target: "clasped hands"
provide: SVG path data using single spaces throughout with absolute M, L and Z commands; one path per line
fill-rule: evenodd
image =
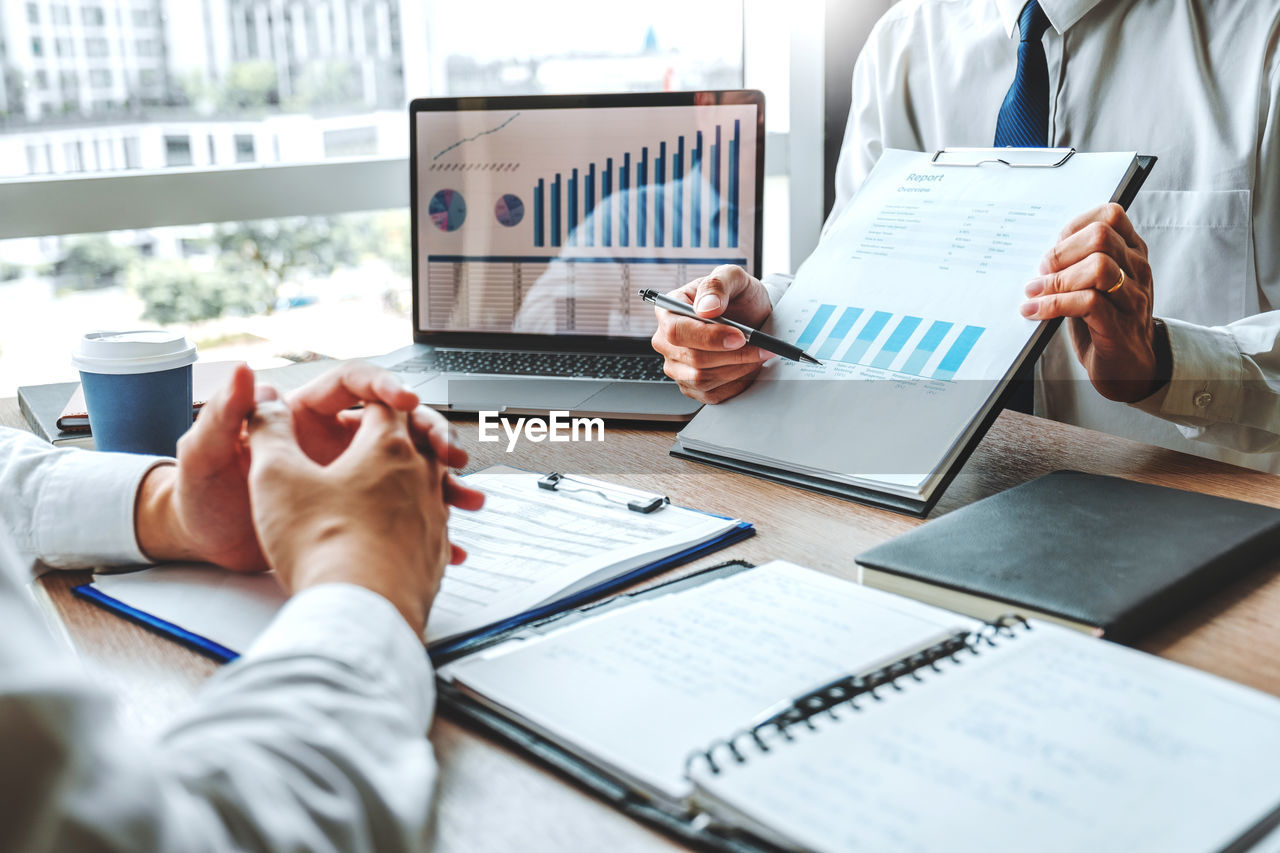
M 1021 314 L 1031 320 L 1068 319 L 1076 355 L 1087 370 L 1093 386 L 1106 398 L 1120 402 L 1138 402 L 1159 390 L 1169 380 L 1170 344 L 1153 317 L 1153 283 L 1147 248 L 1122 207 L 1110 203 L 1079 216 L 1066 227 L 1041 264 L 1040 275 L 1027 284 Z M 772 354 L 748 344 L 743 334 L 727 326 L 710 325 L 657 309 L 658 326 L 651 343 L 665 359 L 664 369 L 688 397 L 716 404 L 745 390 Z M 690 303 L 704 317 L 726 316 L 757 327 L 773 310 L 763 284 L 737 266 L 723 266 L 669 294 Z
M 461 562 L 466 554 L 447 540 L 449 506 L 472 511 L 483 505 L 483 494 L 462 484 L 449 470 L 467 464 L 467 452 L 451 442 L 450 426 L 440 414 L 418 405 L 418 399 L 386 371 L 368 364 L 348 363 L 284 397 L 268 386 L 256 386 L 251 370 L 241 365 L 227 384 L 207 401 L 191 430 L 178 442 L 177 465 L 155 467 L 143 481 L 136 506 L 135 528 L 140 549 L 155 561 L 205 561 L 233 571 L 260 571 L 271 567 L 291 593 L 327 581 L 362 585 L 386 597 L 420 634 L 446 564 Z

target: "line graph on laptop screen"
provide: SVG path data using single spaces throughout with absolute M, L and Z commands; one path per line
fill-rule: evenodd
M 657 326 L 653 311 L 635 296 L 638 288 L 673 289 L 724 264 L 751 265 L 756 245 L 756 106 L 752 104 L 426 111 L 416 112 L 417 158 L 419 327 L 425 330 L 473 331 L 649 337 Z

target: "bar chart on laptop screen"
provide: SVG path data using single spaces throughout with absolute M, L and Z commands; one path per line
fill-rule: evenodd
M 755 105 L 703 105 L 695 106 L 417 112 L 417 156 L 419 326 L 425 329 L 635 336 L 650 336 L 657 324 L 652 310 L 637 299 L 638 288 L 671 290 L 723 264 L 749 266 L 755 255 L 757 124 Z

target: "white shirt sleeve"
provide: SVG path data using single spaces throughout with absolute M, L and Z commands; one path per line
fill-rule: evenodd
M 58 449 L 24 431 L 0 427 L 0 524 L 18 551 L 19 558 L 3 568 L 15 570 L 23 583 L 39 565 L 66 568 L 147 563 L 134 533 L 134 503 L 142 480 L 154 466 L 173 463 L 163 457 Z
M 312 588 L 291 599 L 248 653 L 210 679 L 191 709 L 154 741 L 140 739 L 116 725 L 109 699 L 51 641 L 22 586 L 39 557 L 66 565 L 142 560 L 133 535 L 133 502 L 144 473 L 163 460 L 55 449 L 0 429 L 0 625 L 5 625 L 0 660 L 0 787 L 6 791 L 0 849 L 146 851 L 403 851 L 424 847 L 436 767 L 427 735 L 434 699 L 431 669 L 421 641 L 387 600 L 363 588 L 337 584 Z
M 1273 310 L 1246 317 L 1225 326 L 1205 326 L 1165 318 L 1172 354 L 1172 380 L 1159 392 L 1133 406 L 1174 423 L 1186 437 L 1246 452 L 1273 452 L 1280 449 L 1280 311 Z M 1280 57 L 1271 56 L 1270 91 L 1264 96 L 1265 124 L 1262 130 L 1257 166 L 1259 175 L 1274 175 L 1280 167 Z M 1269 191 L 1253 193 L 1253 244 L 1273 244 L 1280 222 L 1280 194 L 1271 182 Z M 1280 303 L 1280 253 L 1253 250 L 1254 272 L 1262 298 L 1274 306 Z M 1161 287 L 1158 272 L 1154 287 Z

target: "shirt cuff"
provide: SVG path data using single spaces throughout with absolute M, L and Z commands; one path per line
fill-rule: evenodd
M 173 459 L 133 454 L 72 450 L 62 454 L 46 473 L 35 510 L 35 547 L 43 563 L 53 568 L 80 568 L 98 565 L 133 565 L 150 563 L 138 544 L 135 527 L 135 506 L 141 483 L 148 473 L 159 465 L 173 464 Z
M 245 662 L 305 656 L 317 656 L 337 661 L 387 687 L 401 701 L 424 731 L 429 726 L 434 702 L 433 674 L 423 640 L 415 634 L 395 607 L 385 598 L 363 587 L 341 582 L 311 587 L 290 598 L 268 627 L 240 659 Z
M 1231 332 L 1226 328 L 1201 326 L 1173 319 L 1165 319 L 1172 356 L 1172 372 L 1170 381 L 1158 392 L 1131 405 L 1135 408 L 1168 420 L 1194 425 L 1238 421 L 1243 401 L 1244 372 L 1241 353 Z
M 765 276 L 762 281 L 769 298 L 772 305 L 776 306 L 778 301 L 786 291 L 794 280 L 794 276 L 777 273 L 772 273 Z

